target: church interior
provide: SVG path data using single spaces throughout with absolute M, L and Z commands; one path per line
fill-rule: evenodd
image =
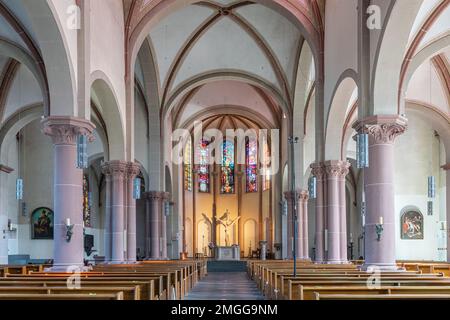
M 450 206 L 450 0 L 22 0 L 0 0 L 0 299 L 196 300 L 219 299 L 288 300 L 420 299 L 439 298 L 450 299 Z M 82 276 L 82 287 L 66 288 L 66 280 L 74 275 Z M 372 288 L 368 278 L 378 276 L 379 287 Z

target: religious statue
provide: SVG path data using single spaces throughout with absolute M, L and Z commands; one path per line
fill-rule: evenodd
M 227 208 L 225 213 L 218 219 L 217 217 L 216 219 L 217 223 L 218 223 L 224 226 L 225 234 L 225 246 L 229 246 L 229 239 L 228 228 L 233 227 L 235 224 L 240 219 L 239 215 L 237 218 L 231 220 L 230 213 Z

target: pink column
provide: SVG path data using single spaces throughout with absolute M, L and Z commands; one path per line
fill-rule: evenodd
M 127 172 L 127 163 L 119 160 L 113 160 L 103 165 L 103 169 L 107 174 L 111 176 L 111 251 L 111 263 L 121 263 L 125 262 L 124 232 L 125 228 L 125 199 L 124 184 Z
M 347 248 L 348 248 L 347 241 L 347 224 L 346 197 L 346 193 L 345 180 L 348 173 L 349 173 L 350 163 L 346 162 L 341 162 L 341 168 L 339 176 L 339 185 L 340 219 L 340 259 L 342 263 L 347 263 L 348 259 Z
M 168 201 L 170 196 L 169 193 L 164 192 L 162 195 L 160 207 L 161 227 L 161 259 L 166 260 L 164 259 L 168 259 L 167 246 L 167 217 L 165 214 L 165 202 Z
M 149 227 L 150 253 L 149 258 L 154 260 L 161 259 L 162 254 L 162 250 L 161 231 L 161 226 L 162 222 L 161 218 L 162 210 L 162 200 L 164 196 L 164 193 L 159 191 L 151 191 L 144 194 L 148 202 L 147 208 L 149 209 L 148 217 L 149 217 Z
M 136 163 L 129 163 L 128 166 L 127 179 L 126 183 L 127 189 L 126 188 L 127 204 L 127 261 L 130 263 L 136 262 L 136 258 L 137 254 L 136 249 L 136 200 L 133 196 L 134 184 L 134 180 L 140 171 L 140 165 Z
M 299 207 L 301 211 L 302 221 L 302 259 L 307 260 L 309 260 L 309 253 L 308 232 L 308 202 L 309 196 L 308 191 L 303 190 L 300 192 L 299 203 Z
M 102 171 L 105 176 L 105 208 L 104 231 L 104 248 L 105 262 L 111 261 L 111 204 L 111 188 L 112 184 L 111 175 L 109 174 L 109 170 L 102 169 Z
M 315 206 L 315 263 L 322 263 L 325 261 L 324 234 L 325 225 L 324 216 L 325 190 L 324 186 L 325 182 L 325 170 L 322 163 L 316 163 L 311 165 L 312 170 L 312 174 L 316 177 L 317 180 Z
M 8 264 L 8 241 L 9 237 L 8 226 L 8 212 L 4 209 L 8 206 L 6 205 L 7 201 L 6 194 L 2 193 L 4 194 L 0 194 L 0 265 Z M 0 188 L 4 188 L 8 185 L 7 183 L 9 174 L 14 171 L 13 169 L 3 165 L 0 165 Z
M 371 266 L 376 266 L 383 270 L 388 270 L 397 269 L 395 255 L 395 223 L 394 162 L 394 142 L 395 138 L 406 130 L 408 120 L 400 116 L 392 115 L 385 116 L 373 116 L 360 121 L 355 125 L 355 129 L 359 132 L 369 133 L 369 168 L 364 169 L 364 182 L 366 203 L 365 236 L 365 264 L 362 269 L 366 269 Z M 380 221 L 380 217 L 383 217 L 383 231 L 380 241 L 377 241 L 376 226 Z
M 450 262 L 450 234 L 448 230 L 449 230 L 450 222 L 450 162 L 445 165 L 441 167 L 446 171 L 446 210 L 447 230 L 447 261 Z
M 80 133 L 88 135 L 90 141 L 92 141 L 92 133 L 95 127 L 91 122 L 80 118 L 56 116 L 46 118 L 42 122 L 43 128 L 43 132 L 47 135 L 51 137 L 54 145 L 54 257 L 54 264 L 50 271 L 73 271 L 73 268 L 82 268 L 84 265 L 84 250 L 83 227 L 82 202 L 82 170 L 76 168 L 77 160 L 77 137 Z M 70 242 L 66 240 L 67 231 L 66 222 L 69 218 L 73 229 L 73 233 Z
M 341 161 L 325 161 L 325 165 L 327 177 L 327 219 L 328 241 L 328 252 L 327 263 L 341 263 L 340 252 L 340 207 L 339 184 L 339 177 L 341 169 Z

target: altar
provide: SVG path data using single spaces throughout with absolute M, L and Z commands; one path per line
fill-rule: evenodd
M 240 259 L 240 246 L 236 245 L 230 247 L 225 246 L 221 246 L 215 247 L 215 260 L 224 261 L 239 261 Z

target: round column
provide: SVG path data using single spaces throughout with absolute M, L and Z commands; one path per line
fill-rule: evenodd
M 105 208 L 104 231 L 104 248 L 105 262 L 111 261 L 111 204 L 111 184 L 112 186 L 111 176 L 107 170 L 102 169 L 103 173 L 105 176 Z
M 341 168 L 339 161 L 327 161 L 325 165 L 327 177 L 327 219 L 328 241 L 328 252 L 327 263 L 334 264 L 341 262 L 340 255 L 340 208 L 339 185 L 339 177 Z
M 350 163 L 346 162 L 341 162 L 341 170 L 339 176 L 339 194 L 340 224 L 340 259 L 342 263 L 348 263 L 347 236 L 347 222 L 346 199 L 346 191 L 345 182 L 347 174 L 349 173 Z
M 364 184 L 367 210 L 365 223 L 365 263 L 362 269 L 367 269 L 372 266 L 376 266 L 382 270 L 390 270 L 397 269 L 395 255 L 395 204 L 394 181 L 394 142 L 395 138 L 406 130 L 407 120 L 399 116 L 373 116 L 357 123 L 355 128 L 359 132 L 369 133 L 369 168 L 364 169 Z M 379 239 L 376 230 L 376 225 L 382 223 L 383 230 Z
M 161 205 L 163 194 L 164 193 L 157 191 L 146 192 L 146 197 L 149 202 L 148 208 L 150 212 L 149 213 L 149 227 L 150 235 L 149 233 L 150 247 L 150 252 L 149 259 L 157 260 L 161 258 L 161 224 Z
M 161 194 L 160 206 L 161 228 L 161 259 L 166 260 L 168 259 L 167 242 L 167 220 L 168 216 L 166 216 L 165 208 L 165 204 L 167 200 L 168 201 L 170 196 L 169 193 L 164 192 L 162 193 Z
M 130 264 L 136 262 L 137 251 L 136 250 L 136 200 L 133 195 L 134 185 L 134 180 L 140 171 L 140 165 L 135 163 L 128 163 L 127 180 L 127 188 L 126 190 L 127 202 L 127 260 Z
M 312 174 L 316 177 L 317 181 L 316 189 L 315 210 L 315 263 L 323 263 L 325 259 L 324 244 L 324 198 L 325 192 L 324 187 L 325 169 L 321 163 L 316 163 L 311 166 L 312 170 Z
M 92 133 L 95 127 L 91 122 L 83 119 L 71 117 L 53 116 L 42 120 L 43 132 L 47 135 L 51 137 L 54 145 L 54 257 L 54 266 L 48 271 L 72 271 L 77 268 L 82 268 L 84 265 L 84 250 L 83 227 L 82 202 L 82 170 L 76 168 L 77 160 L 77 138 L 79 134 L 87 134 L 91 142 L 93 138 Z M 67 223 L 69 222 L 73 233 L 69 240 L 68 233 Z
M 308 222 L 308 202 L 309 196 L 308 191 L 302 190 L 300 194 L 300 196 L 299 207 L 301 212 L 302 218 L 302 259 L 306 260 L 310 260 L 309 255 Z
M 449 231 L 450 221 L 450 162 L 445 165 L 441 167 L 446 171 L 446 211 L 447 231 L 447 262 L 450 262 L 450 235 Z

